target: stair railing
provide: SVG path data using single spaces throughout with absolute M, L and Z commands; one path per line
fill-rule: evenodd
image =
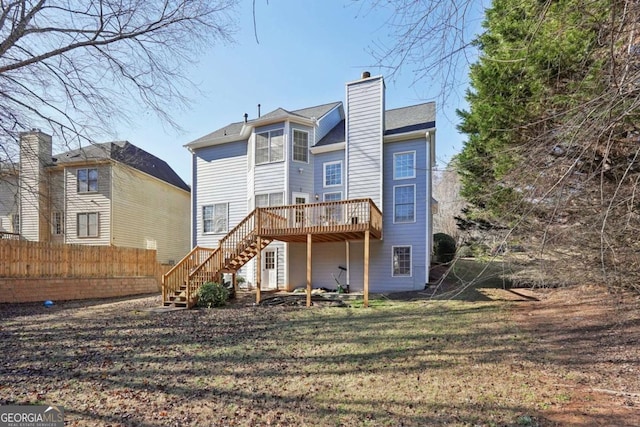
M 168 295 L 181 290 L 181 287 L 187 284 L 189 274 L 201 264 L 205 259 L 209 258 L 212 253 L 216 251 L 216 249 L 207 248 L 196 246 L 180 261 L 175 265 L 166 273 L 162 277 L 162 294 L 163 302 L 167 301 Z

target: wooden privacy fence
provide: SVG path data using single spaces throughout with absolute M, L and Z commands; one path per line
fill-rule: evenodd
M 41 277 L 90 278 L 131 277 L 156 277 L 163 273 L 162 267 L 156 260 L 156 250 L 102 246 L 91 246 L 35 242 L 20 240 L 8 240 L 0 239 L 0 277 L 11 278 Z

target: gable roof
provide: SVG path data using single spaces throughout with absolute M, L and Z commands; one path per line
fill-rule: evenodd
M 190 188 L 168 164 L 161 159 L 134 145 L 127 141 L 115 141 L 110 142 L 95 144 L 80 148 L 56 155 L 52 159 L 54 164 L 64 164 L 85 161 L 113 160 L 136 169 L 184 190 L 190 191 Z
M 431 129 L 435 127 L 435 102 L 429 102 L 421 104 L 389 110 L 385 111 L 385 136 Z M 343 119 L 322 138 L 315 146 L 323 146 L 346 141 L 346 121 Z
M 292 111 L 292 113 L 305 117 L 312 119 L 314 118 L 319 119 L 332 110 L 338 106 L 343 104 L 339 101 L 338 101 L 311 107 L 305 108 L 297 110 Z
M 342 119 L 339 123 L 330 130 L 315 146 L 321 146 L 328 145 L 336 143 L 345 142 L 346 140 L 346 119 Z
M 284 120 L 293 116 L 297 116 L 308 120 L 315 119 L 319 119 L 342 103 L 339 101 L 291 111 L 279 107 L 257 118 L 251 120 L 232 123 L 192 141 L 185 145 L 187 147 L 193 147 L 204 146 L 217 140 L 228 142 L 234 139 L 245 139 L 248 134 L 246 132 L 248 128 L 259 125 L 262 121 L 272 121 L 280 119 Z

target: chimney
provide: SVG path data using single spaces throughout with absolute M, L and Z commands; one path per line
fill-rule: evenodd
M 20 133 L 20 172 L 19 177 L 20 223 L 20 233 L 26 240 L 37 241 L 47 241 L 50 235 L 49 222 L 49 198 L 47 170 L 44 168 L 52 162 L 52 137 L 35 128 L 31 131 Z
M 346 83 L 346 109 L 345 113 L 346 125 L 346 154 L 347 164 L 344 169 L 346 174 L 346 199 L 371 198 L 379 208 L 383 209 L 382 196 L 382 176 L 383 164 L 382 151 L 384 130 L 385 90 L 383 76 L 371 77 L 369 72 L 362 72 L 362 79 Z
M 259 118 L 261 117 L 261 104 L 257 104 L 258 119 Z
M 248 113 L 244 113 L 244 122 L 247 123 L 248 121 Z

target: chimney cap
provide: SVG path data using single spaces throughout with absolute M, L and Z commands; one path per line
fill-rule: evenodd
M 363 71 L 362 74 L 362 79 L 370 78 L 371 76 L 370 72 L 368 71 Z

